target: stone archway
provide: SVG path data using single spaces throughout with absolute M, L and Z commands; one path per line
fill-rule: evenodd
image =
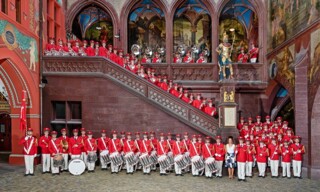
M 319 176 L 320 172 L 318 168 L 320 167 L 320 159 L 319 148 L 320 132 L 320 126 L 319 128 L 320 120 L 320 88 L 318 88 L 314 101 L 312 108 L 311 117 L 310 116 L 311 121 L 310 124 L 311 128 L 310 141 L 311 150 L 306 153 L 310 153 L 311 165 L 310 164 L 311 170 L 311 178 L 319 179 Z

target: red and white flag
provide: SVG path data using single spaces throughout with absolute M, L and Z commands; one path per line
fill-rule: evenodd
M 26 92 L 24 89 L 22 92 L 22 99 L 20 113 L 20 130 L 22 131 L 26 130 L 27 125 L 26 112 Z

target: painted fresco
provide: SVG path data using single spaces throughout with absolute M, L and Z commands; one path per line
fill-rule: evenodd
M 270 11 L 269 20 L 269 24 L 270 28 L 269 35 L 270 39 L 269 40 L 269 50 L 277 46 L 314 22 L 320 17 L 320 0 L 273 0 L 269 2 L 269 13 Z
M 310 83 L 314 81 L 316 78 L 320 76 L 319 74 L 320 62 L 320 28 L 318 29 L 312 33 L 311 34 L 310 50 L 310 55 L 311 61 L 309 67 L 308 76 Z
M 108 43 L 106 44 L 112 44 L 113 38 L 113 28 L 112 23 L 103 21 L 94 24 L 87 29 L 85 33 L 85 39 L 93 40 L 97 41 L 101 42 L 100 41 L 104 40 Z
M 36 71 L 37 67 L 38 59 L 38 52 L 37 43 L 35 39 L 31 37 L 27 36 L 23 34 L 13 25 L 7 21 L 5 20 L 0 20 L 0 29 L 1 41 L 6 45 L 8 49 L 16 51 L 21 58 L 31 71 Z

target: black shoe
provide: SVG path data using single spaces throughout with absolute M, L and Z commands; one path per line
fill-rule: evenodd
M 160 177 L 161 176 L 164 174 L 160 173 Z
M 304 179 L 302 177 L 298 177 L 300 179 Z
M 287 177 L 287 179 L 291 179 L 291 177 Z
M 241 180 L 244 182 L 247 182 L 246 179 Z
M 47 172 L 42 172 L 42 174 L 45 174 Z
M 128 171 L 126 174 L 130 174 Z
M 286 178 L 286 176 L 282 176 L 282 178 Z
M 33 176 L 34 176 L 34 173 L 28 175 Z
M 262 178 L 265 178 L 265 176 L 262 176 Z
M 185 176 L 182 174 L 180 174 L 180 176 Z
M 175 176 L 179 176 L 179 174 L 175 174 Z
M 24 174 L 24 176 L 28 176 L 30 174 Z
M 50 171 L 46 171 L 46 173 L 50 173 Z
M 120 172 L 115 172 L 115 174 L 118 174 Z
M 111 174 L 114 174 L 114 172 L 111 172 Z

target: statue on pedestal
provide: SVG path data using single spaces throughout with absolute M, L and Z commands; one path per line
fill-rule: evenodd
M 228 36 L 226 32 L 224 32 L 223 37 L 223 42 L 219 44 L 220 45 L 216 48 L 216 52 L 218 52 L 218 56 L 219 72 L 219 81 L 221 81 L 224 79 L 233 79 L 233 72 L 231 56 L 232 51 L 233 47 L 232 44 L 228 43 Z

